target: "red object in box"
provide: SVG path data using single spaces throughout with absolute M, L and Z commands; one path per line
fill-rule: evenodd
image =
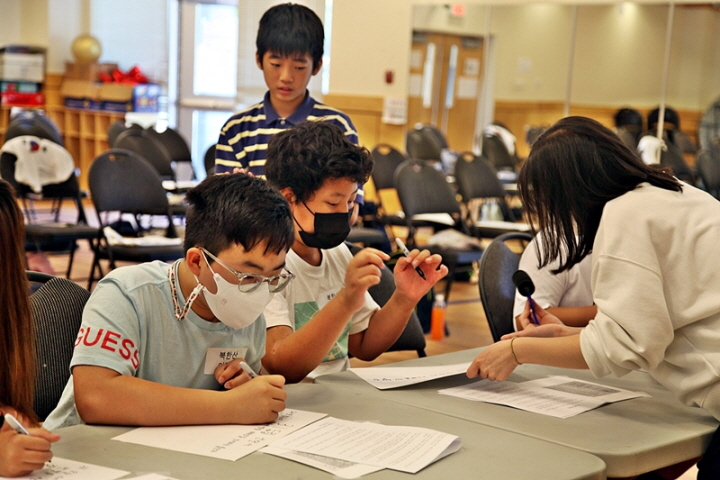
M 15 91 L 15 87 L 0 94 L 0 103 L 4 106 L 41 106 L 45 104 L 45 98 L 43 92 L 31 93 L 19 92 Z

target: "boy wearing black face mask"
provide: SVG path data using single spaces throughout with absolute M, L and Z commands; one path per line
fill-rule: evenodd
M 358 185 L 364 183 L 370 175 L 373 164 L 368 151 L 351 143 L 337 127 L 326 123 L 305 122 L 277 134 L 269 142 L 265 172 L 267 181 L 281 192 L 289 202 L 296 229 L 294 243 L 286 258 L 287 268 L 297 276 L 291 285 L 273 298 L 264 312 L 268 328 L 266 354 L 262 362 L 267 371 L 284 375 L 289 383 L 299 381 L 309 374 L 313 376 L 345 370 L 349 364 L 348 353 L 362 360 L 373 360 L 393 344 L 402 332 L 414 307 L 436 282 L 447 274 L 447 268 L 441 265 L 441 257 L 426 251 L 412 251 L 409 257 L 399 259 L 394 271 L 397 290 L 382 309 L 372 299 L 366 290 L 380 281 L 381 271 L 388 256 L 379 250 L 367 248 L 353 257 L 343 242 L 351 229 L 349 222 Z M 425 280 L 413 269 L 418 265 L 425 273 Z

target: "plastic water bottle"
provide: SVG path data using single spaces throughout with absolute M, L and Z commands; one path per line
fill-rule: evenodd
M 435 297 L 431 313 L 431 323 L 430 327 L 431 339 L 435 340 L 439 340 L 443 339 L 445 331 L 445 316 L 446 306 L 443 294 L 437 294 Z

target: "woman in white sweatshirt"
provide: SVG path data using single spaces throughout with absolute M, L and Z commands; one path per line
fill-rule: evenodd
M 720 202 L 703 191 L 678 181 L 665 167 L 645 165 L 615 134 L 592 119 L 572 116 L 559 121 L 538 139 L 519 175 L 519 192 L 536 232 L 542 237 L 541 267 L 559 259 L 558 273 L 571 268 L 592 252 L 592 291 L 598 314 L 585 328 L 568 327 L 539 307 L 536 312 L 542 325 L 511 334 L 480 353 L 467 370 L 468 376 L 504 381 L 521 362 L 572 368 L 589 368 L 595 376 L 622 375 L 642 368 L 687 404 L 701 407 L 720 420 Z M 716 433 L 717 448 L 714 455 L 709 450 L 700 466 L 700 478 L 720 478 L 711 465 L 720 463 L 720 433 Z

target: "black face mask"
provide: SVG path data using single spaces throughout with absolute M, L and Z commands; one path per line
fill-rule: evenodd
M 343 213 L 314 213 L 303 201 L 303 204 L 314 217 L 314 233 L 305 232 L 297 221 L 293 216 L 300 230 L 299 234 L 301 239 L 304 244 L 311 248 L 328 249 L 336 247 L 345 241 L 350 231 L 350 218 L 351 212 Z

